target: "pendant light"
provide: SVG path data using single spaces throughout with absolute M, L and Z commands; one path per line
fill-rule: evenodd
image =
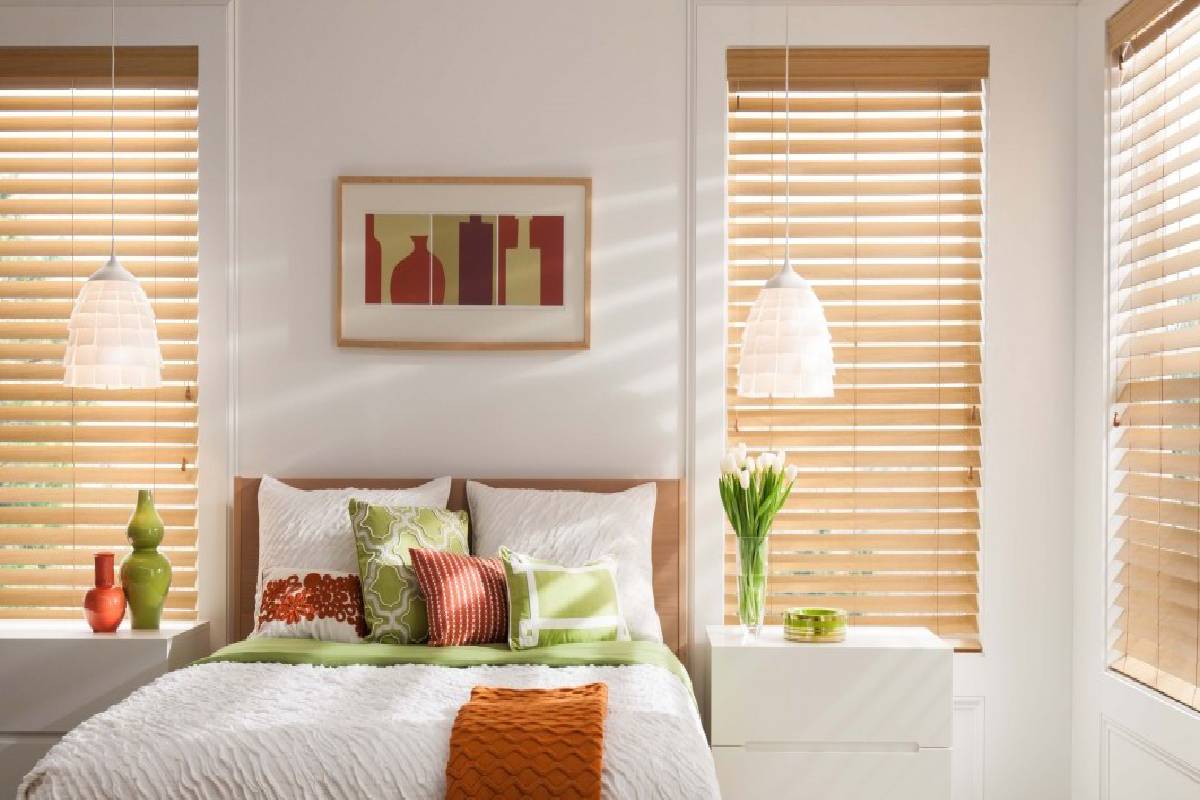
M 785 252 L 783 266 L 762 288 L 750 312 L 744 332 L 738 371 L 738 395 L 750 397 L 829 397 L 833 395 L 834 362 L 831 336 L 822 306 L 809 283 L 793 270 L 790 259 L 790 108 L 790 51 L 788 31 L 789 10 L 785 5 L 785 155 L 784 168 L 785 190 Z
M 86 281 L 72 310 L 68 326 L 68 340 L 64 357 L 64 384 L 71 387 L 104 389 L 158 388 L 161 384 L 162 357 L 158 342 L 154 311 L 138 280 L 118 262 L 115 252 L 115 92 L 116 2 L 112 0 L 111 93 L 111 248 L 109 261 Z

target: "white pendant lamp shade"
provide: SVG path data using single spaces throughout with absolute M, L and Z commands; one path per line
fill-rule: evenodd
M 751 310 L 744 333 L 738 370 L 738 395 L 750 397 L 829 397 L 833 395 L 834 360 L 831 336 L 822 306 L 808 282 L 795 273 L 788 264 L 763 286 Z
M 68 325 L 68 341 L 64 358 L 65 373 L 64 384 L 72 387 L 109 389 L 158 388 L 161 384 L 162 358 L 158 343 L 155 316 L 151 305 L 138 280 L 112 257 L 105 266 L 92 275 L 84 285 L 74 306 Z
M 738 371 L 738 394 L 747 397 L 831 397 L 833 393 L 834 362 L 831 336 L 822 306 L 809 283 L 792 269 L 790 257 L 791 187 L 790 174 L 791 112 L 785 109 L 784 124 L 784 201 L 782 210 L 784 219 L 784 257 L 781 269 L 764 284 L 750 312 L 744 332 Z M 790 6 L 784 5 L 784 99 L 790 97 L 790 50 L 787 37 L 790 30 Z
M 108 262 L 86 281 L 73 308 L 68 324 L 68 340 L 64 356 L 64 385 L 71 387 L 101 389 L 133 389 L 156 388 L 161 385 L 162 359 L 157 338 L 156 322 L 152 306 L 140 284 L 116 259 L 116 186 L 115 102 L 116 94 L 116 0 L 111 4 L 110 184 L 110 209 L 112 250 Z

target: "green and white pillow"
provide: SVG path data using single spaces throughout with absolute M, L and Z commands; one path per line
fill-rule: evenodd
M 606 557 L 579 567 L 565 567 L 514 552 L 502 546 L 499 552 L 505 571 L 509 606 L 509 647 L 514 650 L 568 643 L 630 640 L 629 630 L 621 609 L 616 577 L 616 560 Z
M 366 622 L 369 630 L 366 641 L 393 644 L 418 644 L 428 639 L 427 608 L 409 557 L 409 548 L 430 549 L 463 555 L 468 553 L 467 513 L 428 507 L 395 507 L 379 506 L 352 499 L 349 503 L 349 512 L 355 540 Z

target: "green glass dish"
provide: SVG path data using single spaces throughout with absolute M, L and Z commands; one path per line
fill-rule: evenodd
M 784 636 L 788 641 L 828 643 L 845 641 L 847 613 L 844 609 L 817 607 L 798 607 L 788 609 L 784 615 Z

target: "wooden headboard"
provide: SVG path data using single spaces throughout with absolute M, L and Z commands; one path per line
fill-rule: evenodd
M 685 663 L 688 639 L 685 525 L 683 515 L 682 481 L 678 479 L 653 480 L 619 479 L 484 479 L 474 479 L 495 487 L 570 490 L 594 492 L 618 492 L 649 481 L 657 485 L 652 551 L 655 605 L 662 624 L 664 641 Z M 258 574 L 259 535 L 258 496 L 260 478 L 235 477 L 233 533 L 233 579 L 230 583 L 230 629 L 234 639 L 246 638 L 253 626 L 253 606 Z M 394 489 L 418 486 L 429 479 L 407 479 L 281 478 L 284 483 L 302 489 L 347 488 Z M 454 478 L 447 507 L 453 510 L 468 510 L 464 478 Z

